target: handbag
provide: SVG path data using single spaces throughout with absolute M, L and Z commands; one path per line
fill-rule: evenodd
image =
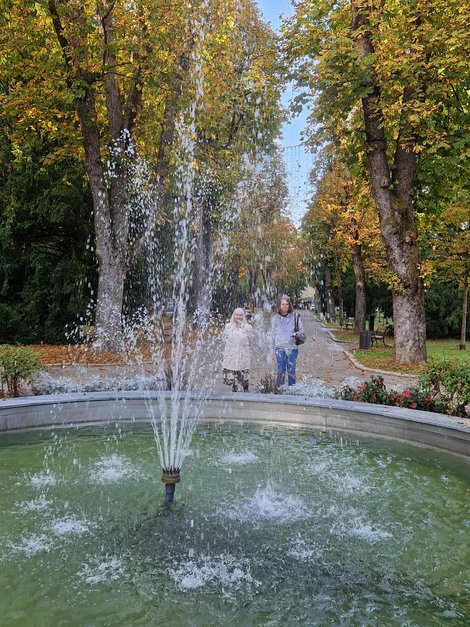
M 299 322 L 300 314 L 294 314 L 294 334 L 297 334 L 299 331 Z M 303 344 L 305 341 L 305 336 L 301 335 L 297 336 L 299 337 L 295 337 L 295 343 L 297 346 Z

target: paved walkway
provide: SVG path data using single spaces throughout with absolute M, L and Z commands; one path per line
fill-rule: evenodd
M 352 356 L 348 357 L 344 344 L 334 341 L 328 330 L 317 321 L 312 312 L 302 311 L 301 316 L 307 338 L 306 343 L 299 347 L 299 355 L 297 363 L 297 377 L 298 383 L 304 376 L 333 389 L 338 389 L 348 384 L 355 385 L 370 379 L 371 375 L 380 372 L 359 367 Z M 270 344 L 269 334 L 270 320 L 258 316 L 253 323 L 255 340 L 252 352 L 252 364 L 250 376 L 250 390 L 255 391 L 257 384 L 263 376 L 276 373 L 275 357 Z M 215 337 L 199 352 L 196 381 L 198 378 L 203 388 L 219 392 L 226 392 L 230 389 L 223 384 L 221 366 L 222 348 L 220 338 Z M 49 367 L 48 371 L 54 377 L 64 377 L 84 381 L 99 377 L 101 379 L 116 377 L 131 376 L 142 372 L 142 365 L 139 369 L 119 366 L 68 366 L 64 367 Z M 381 372 L 387 388 L 402 389 L 408 388 L 417 384 L 417 377 Z M 144 374 L 151 374 L 152 370 L 150 364 L 143 364 Z
M 387 388 L 402 389 L 408 388 L 417 384 L 417 376 L 386 373 L 361 367 L 351 354 L 346 351 L 345 344 L 335 341 L 329 331 L 318 322 L 311 311 L 302 311 L 301 316 L 307 338 L 305 344 L 299 347 L 299 354 L 297 362 L 297 382 L 307 377 L 322 381 L 329 388 L 338 389 L 348 384 L 358 384 L 363 381 L 369 380 L 373 374 L 382 374 Z M 265 341 L 264 347 L 258 343 L 252 357 L 252 365 L 251 380 L 256 383 L 265 373 L 274 373 L 276 369 L 274 355 L 269 346 L 269 342 Z M 261 336 L 254 323 L 257 337 Z M 268 329 L 264 330 L 264 338 Z
M 346 349 L 345 344 L 334 340 L 329 330 L 321 325 L 314 317 L 311 312 L 302 312 L 301 316 L 308 338 L 305 344 L 300 348 L 298 362 L 298 370 L 299 376 L 306 375 L 321 378 L 328 387 L 339 388 L 350 382 L 351 377 L 362 381 L 369 380 L 373 374 L 382 374 L 386 387 L 391 387 L 395 389 L 404 389 L 417 384 L 418 377 L 411 375 L 402 375 L 374 370 L 362 367 Z

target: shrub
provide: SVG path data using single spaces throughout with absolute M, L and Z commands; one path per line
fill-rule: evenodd
M 336 393 L 335 397 L 344 400 L 394 406 L 418 410 L 435 412 L 461 416 L 466 416 L 465 408 L 469 401 L 468 394 L 470 387 L 470 370 L 468 366 L 464 367 L 466 379 L 463 378 L 462 367 L 456 367 L 455 372 L 448 372 L 444 363 L 429 369 L 428 375 L 430 383 L 426 386 L 422 386 L 402 391 L 387 391 L 382 376 L 372 376 L 370 381 L 365 382 L 356 388 L 346 386 Z M 446 381 L 448 393 L 441 392 L 441 386 L 438 386 L 438 392 L 432 389 L 436 382 Z
M 379 376 L 372 376 L 370 381 L 365 382 L 355 388 L 350 386 L 346 386 L 339 391 L 336 395 L 338 399 L 387 405 L 391 404 L 390 394 L 385 388 L 383 377 Z
M 458 338 L 460 335 L 461 321 L 462 301 L 463 295 L 456 282 L 450 283 L 433 283 L 426 290 L 425 300 L 426 314 L 426 334 L 428 338 L 453 337 Z M 470 308 L 467 314 L 467 328 L 470 328 Z
M 6 384 L 7 394 L 15 397 L 19 396 L 19 391 L 20 381 L 31 383 L 33 374 L 41 370 L 40 359 L 40 354 L 28 347 L 22 347 L 6 345 L 0 345 L 0 381 L 2 396 L 4 393 L 4 384 Z
M 396 391 L 391 393 L 390 398 L 390 404 L 395 406 L 426 411 L 445 413 L 449 413 L 449 408 L 446 403 L 442 400 L 434 398 L 428 391 L 417 388 L 409 388 L 411 389 L 400 392 Z
M 454 359 L 429 359 L 423 372 L 420 376 L 420 386 L 438 402 L 446 405 L 448 412 L 457 415 L 466 415 L 466 406 L 470 404 L 470 363 Z

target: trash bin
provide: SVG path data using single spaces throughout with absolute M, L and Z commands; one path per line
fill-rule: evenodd
M 376 314 L 372 314 L 367 316 L 368 320 L 369 331 L 374 331 L 375 315 Z
M 368 331 L 361 331 L 359 335 L 359 349 L 370 349 L 371 345 L 370 340 L 370 335 Z

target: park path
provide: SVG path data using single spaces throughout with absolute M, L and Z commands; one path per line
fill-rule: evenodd
M 392 373 L 384 373 L 380 371 L 359 367 L 353 356 L 348 356 L 345 345 L 334 340 L 327 328 L 323 327 L 311 311 L 302 311 L 300 314 L 307 338 L 305 344 L 299 347 L 299 354 L 297 364 L 297 381 L 301 381 L 304 376 L 322 381 L 329 388 L 338 389 L 348 384 L 357 384 L 370 379 L 372 374 L 382 374 L 386 387 L 400 390 L 411 387 L 417 384 L 417 377 L 410 375 L 400 375 Z M 258 345 L 252 356 L 252 367 L 251 378 L 253 382 L 259 381 L 260 377 L 267 373 L 275 373 L 274 356 L 267 341 L 266 345 L 264 352 Z M 254 334 L 259 337 L 259 332 Z M 269 332 L 267 327 L 265 333 Z
M 328 329 L 322 326 L 310 311 L 300 312 L 307 338 L 305 344 L 299 347 L 299 355 L 297 363 L 297 381 L 300 382 L 307 377 L 314 385 L 321 384 L 329 388 L 337 390 L 345 385 L 357 385 L 361 382 L 369 380 L 372 374 L 379 372 L 361 367 L 355 361 L 345 350 L 345 345 L 334 340 Z M 270 333 L 270 318 L 258 313 L 253 321 L 254 335 L 250 376 L 250 391 L 254 392 L 262 377 L 275 374 L 276 368 L 274 353 L 271 348 Z M 230 389 L 223 384 L 221 364 L 223 348 L 220 335 L 213 336 L 194 359 L 196 360 L 194 387 L 219 392 L 226 392 Z M 151 364 L 142 364 L 138 367 L 109 365 L 89 366 L 68 365 L 64 366 L 50 366 L 46 369 L 53 378 L 66 378 L 84 383 L 93 378 L 103 380 L 141 374 L 152 374 Z M 380 372 L 384 379 L 387 388 L 404 389 L 416 385 L 417 377 Z

